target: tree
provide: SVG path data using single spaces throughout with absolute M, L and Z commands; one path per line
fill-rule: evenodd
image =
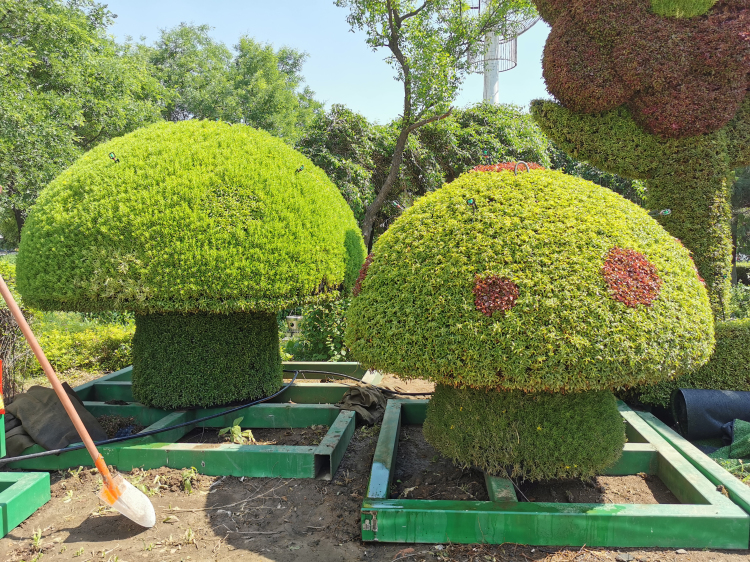
M 104 33 L 113 16 L 105 7 L 90 0 L 0 0 L 0 183 L 5 186 L 0 203 L 6 214 L 11 212 L 18 234 L 21 230 L 27 213 L 41 188 L 82 153 L 97 144 L 159 118 L 159 103 L 166 92 L 152 76 L 142 51 L 130 45 L 118 45 Z
M 494 162 L 512 160 L 527 160 L 549 166 L 548 141 L 529 114 L 514 106 L 481 103 L 464 109 L 455 110 L 447 117 L 427 124 L 410 135 L 406 143 L 396 180 L 390 191 L 388 203 L 379 210 L 373 228 L 373 235 L 378 236 L 414 199 L 437 189 L 489 158 Z M 329 111 L 318 116 L 298 144 L 298 148 L 329 175 L 351 207 L 360 225 L 364 222 L 366 212 L 388 175 L 400 132 L 400 120 L 382 126 L 369 123 L 366 118 L 340 105 L 333 105 Z
M 400 167 L 410 134 L 427 124 L 447 117 L 451 111 L 451 105 L 467 73 L 470 58 L 479 55 L 484 35 L 495 28 L 502 30 L 508 15 L 515 12 L 533 13 L 534 9 L 530 2 L 523 0 L 488 0 L 481 15 L 468 17 L 469 12 L 464 2 L 453 0 L 336 0 L 336 6 L 350 9 L 347 21 L 352 29 L 365 30 L 368 45 L 374 50 L 385 48 L 390 53 L 386 60 L 395 69 L 396 77 L 403 85 L 403 109 L 398 121 L 398 134 L 388 172 L 375 198 L 366 210 L 362 230 L 369 249 L 372 243 L 376 217 L 387 201 L 398 178 Z
M 173 29 L 161 31 L 161 37 L 151 49 L 150 61 L 155 65 L 160 81 L 176 95 L 163 109 L 164 119 L 175 121 L 194 118 L 243 123 L 265 130 L 290 142 L 296 140 L 322 106 L 308 87 L 303 87 L 302 67 L 307 57 L 306 53 L 287 47 L 276 50 L 270 45 L 263 45 L 246 36 L 240 37 L 234 53 L 222 43 L 210 38 L 208 25 L 190 25 L 183 23 Z

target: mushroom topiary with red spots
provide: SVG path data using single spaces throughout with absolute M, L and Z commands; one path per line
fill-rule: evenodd
M 369 265 L 348 313 L 347 342 L 355 357 L 365 365 L 410 378 L 424 378 L 438 383 L 424 428 L 425 436 L 438 450 L 462 464 L 533 479 L 591 476 L 617 460 L 624 441 L 624 428 L 611 390 L 675 378 L 705 363 L 714 349 L 713 322 L 706 289 L 698 278 L 687 249 L 665 231 L 646 211 L 603 187 L 558 172 L 520 167 L 517 175 L 509 170 L 468 173 L 414 203 L 374 245 Z

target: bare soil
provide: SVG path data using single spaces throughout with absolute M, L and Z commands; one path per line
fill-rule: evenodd
M 251 430 L 254 442 L 244 444 L 250 445 L 317 446 L 325 436 L 329 428 L 325 425 L 315 425 L 307 428 L 293 428 L 289 429 L 279 428 L 260 428 Z M 225 443 L 229 442 L 226 434 L 219 436 L 219 429 L 203 428 L 196 428 L 178 441 L 182 443 Z
M 0 542 L 0 560 L 5 562 L 58 561 L 90 562 L 179 561 L 252 561 L 256 562 L 329 561 L 423 561 L 446 560 L 481 562 L 574 562 L 633 560 L 644 562 L 747 562 L 750 551 L 730 551 L 658 549 L 619 549 L 534 547 L 519 545 L 450 545 L 361 543 L 359 511 L 366 488 L 379 428 L 358 428 L 332 481 L 301 479 L 211 477 L 184 470 L 163 469 L 125 473 L 130 481 L 150 496 L 157 513 L 156 527 L 143 530 L 123 516 L 100 505 L 96 493 L 101 483 L 96 471 L 85 469 L 52 473 L 52 499 Z M 424 441 L 420 427 L 403 426 L 392 497 L 487 500 L 482 473 L 456 468 Z M 676 501 L 657 478 L 630 476 L 626 477 L 600 477 L 591 482 L 564 481 L 521 486 L 520 491 L 531 501 L 646 503 L 667 503 Z M 254 437 L 279 444 L 309 445 L 325 433 L 325 428 L 291 430 L 253 430 Z M 401 381 L 388 381 L 406 391 L 424 391 Z

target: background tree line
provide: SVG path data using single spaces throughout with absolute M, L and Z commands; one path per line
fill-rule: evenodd
M 115 16 L 94 0 L 0 0 L 0 184 L 5 187 L 0 198 L 0 233 L 11 248 L 17 244 L 24 220 L 40 189 L 79 156 L 97 144 L 158 120 L 217 119 L 259 127 L 297 147 L 328 173 L 350 205 L 361 226 L 391 174 L 395 155 L 400 162 L 383 204 L 375 212 L 372 226 L 373 240 L 418 196 L 437 188 L 476 165 L 511 160 L 528 160 L 597 182 L 640 204 L 647 195 L 641 182 L 627 180 L 574 160 L 553 145 L 521 107 L 481 105 L 451 111 L 440 102 L 441 118 L 420 125 L 403 140 L 403 115 L 384 125 L 375 124 L 342 105 L 334 104 L 327 111 L 306 84 L 301 70 L 308 54 L 290 47 L 275 48 L 243 35 L 232 49 L 210 37 L 210 26 L 182 24 L 163 31 L 152 45 L 130 40 L 120 44 L 106 33 Z M 735 192 L 736 238 L 742 249 L 749 245 L 745 219 L 747 171 L 739 171 Z M 414 75 L 411 84 L 439 80 L 441 75 Z M 525 3 L 508 2 L 504 9 L 525 9 Z M 412 56 L 430 56 L 429 48 Z M 449 100 L 455 95 L 455 84 L 446 95 Z M 415 98 L 414 104 L 433 103 Z

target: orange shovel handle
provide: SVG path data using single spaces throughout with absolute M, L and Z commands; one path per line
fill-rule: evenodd
M 0 292 L 33 352 L 43 369 L 56 394 L 63 406 L 104 480 L 105 485 L 108 490 L 116 490 L 112 477 L 105 463 L 73 405 L 68 395 L 63 388 L 37 340 L 30 328 L 2 276 L 0 276 Z

